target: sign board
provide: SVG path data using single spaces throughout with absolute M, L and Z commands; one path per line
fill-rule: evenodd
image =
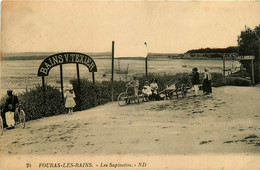
M 68 52 L 70 53 L 60 53 L 47 57 L 41 64 L 38 70 L 38 76 L 48 76 L 50 70 L 54 67 L 59 65 L 71 63 L 82 64 L 86 66 L 89 70 L 89 72 L 97 72 L 97 68 L 95 63 L 93 59 L 87 55 L 80 53 Z
M 255 56 L 237 56 L 237 59 L 240 60 L 254 60 L 255 58 Z

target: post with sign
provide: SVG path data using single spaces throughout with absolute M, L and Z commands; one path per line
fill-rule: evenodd
M 44 105 L 46 101 L 45 87 L 45 83 L 44 76 L 42 76 L 42 85 L 43 93 Z
M 61 92 L 63 103 L 64 101 L 64 96 L 63 83 L 63 68 L 61 64 L 60 66 L 60 74 L 61 88 Z
M 92 72 L 92 76 L 93 84 L 95 84 L 95 76 L 94 72 Z
M 81 89 L 80 80 L 79 65 L 80 64 L 76 63 L 77 76 L 78 84 L 78 90 L 80 95 L 78 96 L 79 102 L 79 106 L 81 111 L 81 105 L 82 107 L 81 100 L 81 96 L 80 98 L 81 93 Z
M 236 59 L 241 60 L 251 60 L 251 70 L 252 78 L 251 76 L 252 85 L 255 85 L 254 70 L 254 62 L 253 62 L 255 58 L 255 56 L 238 56 L 238 58 Z
M 254 74 L 254 66 L 253 59 L 251 60 L 252 74 L 252 84 L 255 85 Z
M 77 75 L 78 81 L 78 96 L 76 96 L 78 99 L 79 103 L 78 103 L 80 111 L 81 109 L 81 101 L 80 97 L 81 91 L 80 77 L 79 70 L 79 64 L 85 65 L 88 68 L 89 72 L 92 72 L 93 80 L 93 84 L 95 80 L 94 76 L 94 72 L 97 72 L 97 68 L 95 63 L 93 59 L 87 55 L 80 53 L 70 52 L 68 53 L 61 53 L 55 54 L 46 58 L 41 64 L 39 67 L 38 72 L 38 76 L 41 76 L 42 78 L 42 82 L 43 92 L 44 104 L 46 100 L 45 85 L 45 76 L 48 76 L 49 73 L 52 68 L 60 65 L 60 72 L 61 88 L 62 98 L 64 98 L 63 93 L 63 72 L 62 65 L 65 64 L 69 64 L 73 63 L 76 64 Z

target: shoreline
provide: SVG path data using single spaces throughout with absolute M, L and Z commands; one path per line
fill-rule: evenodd
M 43 60 L 47 57 L 49 56 L 45 56 L 43 57 L 4 57 L 1 59 L 2 61 L 23 60 Z M 181 60 L 223 60 L 220 58 L 198 58 L 200 59 L 196 58 L 172 58 L 165 56 L 163 56 L 162 59 Z M 116 58 L 114 59 L 125 60 L 144 60 L 144 58 L 140 57 L 122 57 L 120 58 Z M 111 57 L 100 57 L 90 56 L 94 59 L 111 59 Z M 156 61 L 156 60 L 160 60 L 160 57 L 149 57 L 148 55 L 148 59 Z M 232 60 L 226 59 L 226 60 L 230 61 L 234 61 Z

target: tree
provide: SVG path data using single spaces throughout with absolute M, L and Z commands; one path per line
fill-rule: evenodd
M 239 55 L 242 56 L 249 55 L 253 55 L 255 56 L 254 63 L 254 70 L 255 82 L 258 83 L 260 82 L 260 39 L 259 40 L 260 34 L 260 25 L 259 25 L 254 28 L 256 29 L 250 29 L 249 27 L 245 26 L 245 30 L 241 31 L 241 33 L 238 37 L 237 42 L 238 40 L 239 51 Z M 240 61 L 243 65 L 249 75 L 252 76 L 252 74 L 251 61 L 247 60 L 243 60 L 245 61 Z

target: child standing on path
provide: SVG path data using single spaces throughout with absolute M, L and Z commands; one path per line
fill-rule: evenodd
M 73 86 L 70 84 L 69 84 L 67 89 L 66 90 L 64 97 L 65 97 L 65 108 L 69 109 L 68 110 L 68 114 L 72 114 L 73 112 L 73 108 L 74 108 L 76 104 L 74 98 L 75 98 L 75 94 L 73 90 Z

